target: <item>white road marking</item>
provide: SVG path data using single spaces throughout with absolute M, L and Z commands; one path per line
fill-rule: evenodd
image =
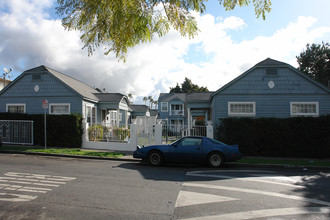
M 39 196 L 24 195 L 16 194 L 4 193 L 0 193 L 0 201 L 18 202 L 25 202 L 33 200 L 37 198 Z
M 214 189 L 225 190 L 240 192 L 246 193 L 250 193 L 263 195 L 270 196 L 278 197 L 288 199 L 298 200 L 300 201 L 309 202 L 322 205 L 329 206 L 330 206 L 330 202 L 315 199 L 311 199 L 293 195 L 290 195 L 272 192 L 258 190 L 250 189 L 246 189 L 234 187 L 222 186 L 206 184 L 192 183 L 184 183 L 183 186 L 195 187 L 204 188 Z
M 206 177 L 213 178 L 232 179 L 239 180 L 256 182 L 260 182 L 270 184 L 274 184 L 286 186 L 298 188 L 305 188 L 305 186 L 303 186 L 287 183 L 277 182 L 269 180 L 264 180 L 259 178 L 253 177 L 254 178 L 248 177 L 237 177 L 222 175 L 214 174 L 216 175 L 211 174 L 207 174 L 191 172 L 189 172 L 185 175 L 189 176 Z M 290 179 L 291 182 L 294 180 Z M 274 178 L 276 177 L 272 177 L 270 178 Z M 283 178 L 280 179 L 283 180 Z M 263 177 L 262 175 L 261 177 Z
M 19 192 L 40 193 L 46 193 L 53 189 L 44 187 L 58 187 L 65 184 L 69 181 L 75 180 L 77 178 L 73 177 L 54 176 L 48 175 L 44 175 L 25 173 L 7 172 L 4 177 L 0 177 L 0 182 L 2 182 L 0 185 L 0 190 L 3 190 Z M 0 193 L 0 201 L 20 202 L 27 201 L 31 201 L 39 196 L 35 196 L 16 194 L 4 193 Z M 31 187 L 26 185 L 43 186 L 41 187 Z
M 203 204 L 212 203 L 223 202 L 228 201 L 239 200 L 239 199 L 228 197 L 215 195 L 211 194 L 207 194 L 194 192 L 184 191 L 180 191 L 176 202 L 175 207 L 181 207 L 186 206 Z
M 261 218 L 279 216 L 297 215 L 306 214 L 330 214 L 330 208 L 326 207 L 295 207 L 291 208 L 271 209 L 260 210 L 241 212 L 230 213 L 210 216 L 197 217 L 181 219 L 182 220 L 212 220 L 216 219 L 237 220 L 243 220 Z

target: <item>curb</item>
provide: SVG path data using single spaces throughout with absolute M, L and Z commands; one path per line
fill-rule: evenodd
M 136 159 L 132 157 L 126 158 L 121 157 L 117 158 L 90 156 L 73 155 L 61 154 L 54 154 L 35 152 L 12 151 L 8 150 L 4 151 L 5 150 L 0 150 L 0 153 L 7 154 L 13 154 L 34 155 L 41 156 L 58 157 L 75 158 L 80 159 L 84 159 L 105 160 L 119 161 L 130 162 L 139 162 L 142 160 L 140 159 Z M 326 166 L 307 166 L 299 165 L 277 164 L 253 164 L 234 162 L 228 162 L 227 165 L 231 165 L 245 167 L 266 168 L 288 169 L 293 169 L 312 170 L 330 170 L 330 167 Z

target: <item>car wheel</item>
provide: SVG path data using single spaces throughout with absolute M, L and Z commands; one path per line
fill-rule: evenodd
M 150 165 L 153 166 L 161 166 L 163 163 L 163 158 L 162 154 L 158 151 L 151 151 L 148 155 L 148 160 Z
M 208 162 L 209 166 L 216 168 L 220 167 L 222 166 L 224 162 L 224 158 L 222 154 L 218 152 L 214 152 L 210 154 L 208 158 Z

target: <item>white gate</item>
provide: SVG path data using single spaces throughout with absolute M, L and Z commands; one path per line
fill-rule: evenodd
M 151 145 L 155 144 L 155 128 L 156 122 L 157 120 L 155 116 L 137 116 L 137 119 L 136 117 L 135 122 L 137 126 L 137 144 L 142 146 L 143 145 Z
M 24 144 L 33 145 L 34 142 L 33 137 L 33 121 L 10 120 L 0 120 L 0 135 L 2 143 L 19 144 Z

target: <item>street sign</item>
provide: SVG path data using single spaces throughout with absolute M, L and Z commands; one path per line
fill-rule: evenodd
M 47 99 L 44 99 L 42 103 L 42 108 L 44 109 L 48 109 L 49 106 L 48 101 Z

